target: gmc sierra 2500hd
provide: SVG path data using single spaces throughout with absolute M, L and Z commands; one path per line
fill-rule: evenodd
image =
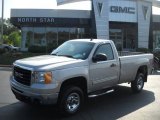
M 85 97 L 96 93 L 95 91 L 100 91 L 125 82 L 131 83 L 131 87 L 134 92 L 140 92 L 143 88 L 145 82 L 147 82 L 147 75 L 151 73 L 152 69 L 153 54 L 146 54 L 134 55 L 119 57 L 116 48 L 114 44 L 111 40 L 91 39 L 76 39 L 74 40 L 70 40 L 64 43 L 56 49 L 49 55 L 40 56 L 27 58 L 18 60 L 13 63 L 13 73 L 10 79 L 11 88 L 17 99 L 21 101 L 29 103 L 51 104 L 57 104 L 60 111 L 65 114 L 71 115 L 76 113 L 81 107 Z

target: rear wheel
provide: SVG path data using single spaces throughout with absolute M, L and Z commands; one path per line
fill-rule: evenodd
M 82 91 L 79 87 L 73 86 L 69 86 L 71 87 L 68 87 L 62 91 L 61 96 L 59 102 L 59 106 L 60 112 L 64 115 L 68 115 L 66 116 L 72 115 L 79 111 L 83 103 L 84 96 Z
M 138 93 L 142 91 L 144 84 L 144 74 L 142 73 L 138 73 L 135 80 L 131 82 L 131 86 L 132 90 L 134 93 Z

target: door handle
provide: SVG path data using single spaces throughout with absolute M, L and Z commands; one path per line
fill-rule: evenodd
M 113 63 L 113 64 L 110 65 L 110 67 L 115 67 L 117 65 Z

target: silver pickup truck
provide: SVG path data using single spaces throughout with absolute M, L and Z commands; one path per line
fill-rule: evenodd
M 152 68 L 153 54 L 146 54 L 134 55 L 119 57 L 116 48 L 114 44 L 111 40 L 91 39 L 76 39 L 74 40 L 70 40 L 64 43 L 56 49 L 49 55 L 40 56 L 27 58 L 18 60 L 13 63 L 13 73 L 10 79 L 11 88 L 17 99 L 21 101 L 29 103 L 50 104 L 57 104 L 59 109 L 61 113 L 68 115 L 72 115 L 78 111 L 82 105 L 85 99 L 89 96 L 95 96 L 101 93 L 107 92 L 110 88 L 118 84 L 125 83 L 131 83 L 132 90 L 136 93 L 140 92 L 143 88 L 145 82 L 147 82 L 147 75 L 152 72 Z

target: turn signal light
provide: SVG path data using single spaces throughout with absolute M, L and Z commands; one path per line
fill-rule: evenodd
M 52 81 L 52 72 L 48 72 L 44 74 L 44 83 L 46 84 L 50 84 Z

